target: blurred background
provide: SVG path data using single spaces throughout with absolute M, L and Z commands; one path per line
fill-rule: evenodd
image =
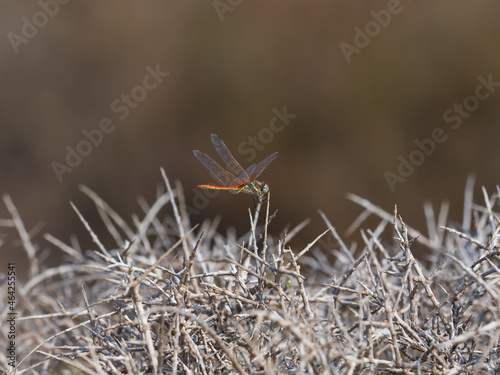
M 248 229 L 248 207 L 254 207 L 251 196 L 222 194 L 206 200 L 195 185 L 212 182 L 208 173 L 191 152 L 195 148 L 217 157 L 210 140 L 210 132 L 219 135 L 245 167 L 277 151 L 279 156 L 260 177 L 271 185 L 273 208 L 280 210 L 270 229 L 275 235 L 309 217 L 312 221 L 296 241 L 297 250 L 327 228 L 316 211 L 321 208 L 341 235 L 362 210 L 344 197 L 352 191 L 391 212 L 396 203 L 406 222 L 426 233 L 422 204 L 429 200 L 437 210 L 443 199 L 451 202 L 450 218 L 460 224 L 465 182 L 470 173 L 477 174 L 476 194 L 483 185 L 492 193 L 499 181 L 498 163 L 500 78 L 500 3 L 481 1 L 340 1 L 280 2 L 229 0 L 199 1 L 150 1 L 146 2 L 41 0 L 28 2 L 1 2 L 0 125 L 0 192 L 11 196 L 41 252 L 49 244 L 41 237 L 45 231 L 68 243 L 74 233 L 84 248 L 94 246 L 69 204 L 72 200 L 109 246 L 92 202 L 77 188 L 81 184 L 93 189 L 132 225 L 131 214 L 141 212 L 136 197 L 143 196 L 151 204 L 162 181 L 160 167 L 164 168 L 171 181 L 181 181 L 194 223 L 221 215 L 220 231 L 234 225 L 240 235 Z M 1 259 L 20 262 L 25 257 L 13 229 L 1 228 Z M 10 218 L 2 201 L 0 219 Z

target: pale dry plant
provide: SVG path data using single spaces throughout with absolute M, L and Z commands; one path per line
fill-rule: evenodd
M 249 210 L 250 230 L 239 239 L 231 229 L 225 236 L 217 232 L 217 219 L 192 226 L 179 183 L 173 190 L 164 172 L 166 191 L 160 191 L 152 205 L 140 200 L 141 214 L 133 217 L 131 226 L 88 187 L 80 188 L 94 203 L 107 229 L 106 241 L 94 232 L 90 223 L 74 208 L 93 240 L 94 248 L 83 252 L 75 240 L 70 245 L 47 234 L 44 238 L 67 258 L 61 265 L 49 269 L 40 258 L 40 247 L 34 244 L 9 197 L 3 198 L 12 217 L 0 224 L 16 228 L 30 262 L 30 280 L 17 287 L 17 368 L 8 368 L 4 348 L 0 352 L 0 366 L 4 371 L 19 374 L 49 373 L 94 374 L 414 374 L 492 374 L 500 372 L 499 349 L 499 272 L 498 263 L 500 222 L 498 218 L 499 189 L 490 197 L 483 188 L 484 205 L 473 204 L 473 179 L 467 182 L 463 225 L 452 228 L 447 222 L 448 206 L 444 204 L 436 218 L 431 206 L 425 205 L 428 226 L 426 235 L 407 225 L 395 210 L 391 214 L 354 195 L 348 196 L 365 210 L 349 230 L 355 232 L 367 217 L 374 215 L 380 219 L 376 228 L 360 230 L 363 246 L 346 245 L 322 212 L 326 230 L 303 249 L 290 249 L 289 242 L 307 223 L 301 223 L 281 237 L 271 234 L 270 200 L 253 212 Z M 431 251 L 432 257 L 423 261 L 416 259 L 411 248 L 418 241 Z M 321 236 L 334 236 L 336 245 L 331 248 L 319 247 Z M 393 233 L 394 241 L 382 241 L 382 233 Z M 6 308 L 1 309 L 2 323 L 6 320 Z M 104 247 L 111 239 L 116 245 Z M 2 280 L 1 294 L 7 290 Z

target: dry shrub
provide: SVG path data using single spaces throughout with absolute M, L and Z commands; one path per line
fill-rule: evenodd
M 9 197 L 3 198 L 13 217 L 8 223 L 17 228 L 30 260 L 31 281 L 17 287 L 17 373 L 86 374 L 373 374 L 460 374 L 464 373 L 493 374 L 499 372 L 499 273 L 498 262 L 500 222 L 494 209 L 499 205 L 499 190 L 491 198 L 484 190 L 484 205 L 472 204 L 473 180 L 467 183 L 463 225 L 457 229 L 447 228 L 447 206 L 443 204 L 437 216 L 427 205 L 428 235 L 423 235 L 404 223 L 396 211 L 391 214 L 356 196 L 349 197 L 365 209 L 351 229 L 355 230 L 370 214 L 381 218 L 376 229 L 360 231 L 365 244 L 359 250 L 345 244 L 322 213 L 327 231 L 337 239 L 335 249 L 317 247 L 321 235 L 304 249 L 290 249 L 287 242 L 302 228 L 302 224 L 281 238 L 267 233 L 271 219 L 269 202 L 250 214 L 251 229 L 243 238 L 217 233 L 215 221 L 191 227 L 180 187 L 172 190 L 165 175 L 166 189 L 150 207 L 143 201 L 142 219 L 135 215 L 132 228 L 89 188 L 81 188 L 93 201 L 116 246 L 106 249 L 84 218 L 80 218 L 94 240 L 95 249 L 81 252 L 77 243 L 66 244 L 46 234 L 45 239 L 65 254 L 66 260 L 58 267 L 48 268 L 38 261 L 38 248 L 32 243 Z M 417 240 L 432 250 L 432 257 L 424 262 L 414 258 L 411 247 Z M 3 347 L 0 354 L 0 364 L 5 371 L 11 370 Z M 392 244 L 380 239 L 388 230 L 394 237 Z M 323 254 L 335 252 L 335 260 L 330 262 Z M 6 308 L 1 308 L 2 322 L 6 321 Z

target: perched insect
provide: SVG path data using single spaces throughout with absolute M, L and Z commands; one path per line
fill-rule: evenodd
M 272 154 L 258 164 L 252 164 L 246 170 L 238 163 L 222 140 L 216 134 L 211 134 L 212 142 L 218 154 L 233 173 L 229 172 L 222 167 L 210 157 L 201 151 L 196 150 L 192 151 L 197 158 L 223 186 L 211 185 L 198 185 L 199 188 L 206 189 L 226 190 L 234 194 L 241 192 L 251 194 L 261 203 L 269 192 L 269 184 L 255 180 L 264 170 L 277 156 L 278 152 Z

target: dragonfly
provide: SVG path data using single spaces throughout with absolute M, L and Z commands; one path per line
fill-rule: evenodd
M 227 166 L 230 172 L 222 167 L 210 157 L 204 153 L 198 150 L 192 150 L 195 156 L 210 172 L 213 177 L 221 183 L 221 186 L 208 184 L 198 185 L 198 188 L 207 189 L 224 190 L 234 194 L 242 192 L 252 194 L 258 201 L 260 205 L 269 193 L 269 184 L 255 180 L 273 160 L 278 156 L 278 152 L 273 153 L 258 164 L 253 164 L 245 169 L 238 163 L 222 140 L 216 134 L 211 134 L 211 140 L 217 152 Z

